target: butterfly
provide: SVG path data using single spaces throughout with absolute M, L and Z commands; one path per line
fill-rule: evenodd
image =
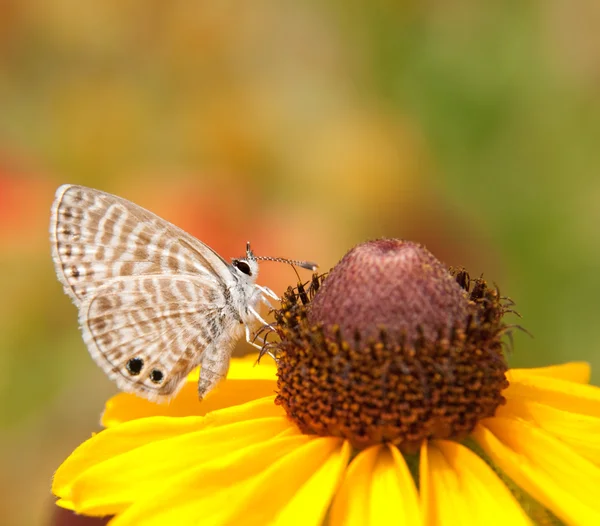
M 260 301 L 270 305 L 269 298 L 279 299 L 273 291 L 256 283 L 259 260 L 281 261 L 313 270 L 317 267 L 314 263 L 254 255 L 248 242 L 245 257 L 234 259 L 229 263 L 208 246 L 181 229 L 130 201 L 98 190 L 75 185 L 62 185 L 57 190 L 51 210 L 50 234 L 52 258 L 59 281 L 79 311 L 79 322 L 84 341 L 93 359 L 120 389 L 154 401 L 173 397 L 182 386 L 188 374 L 201 365 L 198 387 L 199 399 L 204 398 L 227 374 L 234 345 L 245 334 L 247 342 L 259 348 L 252 338 L 251 328 L 258 323 L 268 325 L 256 309 Z

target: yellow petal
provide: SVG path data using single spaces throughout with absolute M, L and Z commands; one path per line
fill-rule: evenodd
M 573 407 L 572 411 L 567 411 L 533 401 L 513 398 L 508 398 L 507 403 L 496 410 L 496 417 L 519 418 L 533 423 L 570 446 L 579 454 L 600 466 L 600 417 L 580 414 L 576 412 L 578 407 Z
M 600 500 L 597 495 L 600 484 L 600 469 L 596 466 L 573 451 L 570 447 L 528 422 L 498 417 L 482 420 L 473 433 L 473 436 L 498 467 L 504 471 L 514 482 L 567 524 L 600 524 Z
M 168 486 L 160 487 L 139 500 L 113 521 L 114 525 L 156 525 L 219 524 L 210 518 L 229 510 L 232 504 L 236 501 L 238 492 L 283 456 L 309 442 L 312 438 L 305 435 L 298 435 L 293 437 L 275 438 L 249 446 L 243 450 L 227 453 L 221 458 L 198 467 L 192 465 L 186 472 L 178 474 L 171 480 Z
M 310 525 L 318 526 L 322 523 L 332 498 L 340 484 L 349 461 L 351 449 L 350 445 L 346 440 L 340 449 L 329 456 L 321 466 L 316 468 L 307 481 L 295 491 L 278 515 L 274 523 L 284 526 L 296 524 L 309 526 Z
M 427 452 L 428 446 L 428 441 L 424 440 L 421 444 L 419 462 L 419 488 L 421 508 L 422 523 L 426 525 L 433 525 L 436 518 L 434 496 L 434 489 L 432 486 L 429 474 L 430 472 L 430 464 Z
M 475 524 L 522 525 L 530 525 L 529 519 L 507 488 L 487 464 L 473 452 L 460 444 L 455 442 L 440 440 L 436 440 L 421 449 L 421 462 L 425 461 L 425 469 L 421 469 L 421 491 L 428 494 L 422 496 L 427 507 L 424 511 L 427 524 L 436 524 L 471 525 Z
M 163 416 L 150 419 L 144 419 L 100 432 L 79 446 L 63 463 L 56 472 L 53 479 L 52 492 L 59 497 L 67 499 L 70 494 L 71 485 L 74 479 L 91 466 L 95 464 L 148 443 L 195 431 L 202 425 L 203 417 L 191 417 L 176 419 L 170 419 Z
M 273 398 L 264 398 L 241 405 L 215 411 L 204 417 L 196 416 L 173 418 L 160 416 L 134 420 L 100 432 L 79 446 L 58 469 L 54 477 L 52 491 L 58 496 L 64 498 L 68 497 L 73 480 L 88 468 L 114 456 L 125 453 L 149 443 L 162 440 L 211 427 L 216 427 L 229 424 L 234 422 L 281 415 L 281 409 L 273 404 Z
M 345 441 L 337 438 L 316 438 L 281 459 L 267 470 L 254 479 L 252 484 L 240 491 L 233 510 L 226 514 L 226 521 L 222 524 L 235 525 L 239 524 L 260 526 L 272 522 L 279 523 L 278 515 L 285 512 L 285 508 L 305 484 L 310 484 L 311 478 L 316 476 L 319 481 L 326 477 L 326 484 L 321 485 L 321 493 L 318 500 L 302 511 L 292 524 L 302 525 L 320 524 L 325 515 L 335 488 L 348 461 L 349 449 Z M 323 477 L 322 469 L 329 476 Z
M 259 362 L 258 355 L 253 353 L 240 357 L 235 357 L 230 360 L 230 368 L 227 375 L 227 379 L 262 380 L 276 380 L 276 374 L 277 370 L 275 362 L 271 358 L 267 356 Z M 197 383 L 199 376 L 199 368 L 197 368 L 188 375 L 187 381 L 191 383 Z
M 389 446 L 394 462 L 395 471 L 398 481 L 397 489 L 400 489 L 402 501 L 402 509 L 397 512 L 406 518 L 407 524 L 413 524 L 417 525 L 422 523 L 422 512 L 417 490 L 411 473 L 404 458 L 398 449 L 393 446 Z M 380 506 L 376 504 L 376 508 L 383 509 L 383 503 Z
M 110 427 L 120 423 L 145 417 L 162 415 L 175 417 L 195 415 L 204 415 L 215 410 L 241 404 L 255 399 L 274 395 L 277 382 L 273 379 L 259 379 L 255 380 L 228 378 L 212 391 L 207 396 L 201 403 L 198 399 L 197 383 L 187 382 L 174 399 L 169 402 L 155 403 L 129 393 L 120 393 L 108 400 L 101 420 L 103 427 Z M 282 409 L 280 414 L 284 414 Z
M 241 358 L 232 358 L 230 368 L 227 377 L 229 379 L 264 380 L 271 380 L 276 382 L 276 376 L 277 368 L 275 362 L 269 356 L 265 356 L 259 363 L 257 354 L 251 354 Z
M 522 374 L 524 370 L 510 370 L 507 374 L 510 385 L 503 393 L 507 398 L 523 400 L 532 400 L 567 411 L 574 411 L 592 416 L 600 416 L 600 388 L 547 376 Z
M 375 446 L 360 452 L 349 467 L 341 487 L 336 496 L 332 507 L 329 522 L 331 526 L 354 526 L 396 524 L 407 524 L 417 526 L 421 523 L 421 515 L 416 487 L 404 459 L 395 446 Z
M 55 501 L 55 504 L 60 507 L 69 510 L 74 511 L 74 506 L 72 502 L 72 501 L 64 499 L 59 499 Z
M 583 362 L 571 362 L 567 363 L 537 368 L 512 369 L 507 373 L 507 377 L 516 381 L 520 378 L 532 376 L 547 376 L 568 381 L 587 384 L 590 380 L 591 371 L 589 363 Z
M 370 510 L 370 500 L 371 486 L 373 482 L 373 472 L 377 457 L 382 446 L 375 446 L 362 451 L 353 459 L 346 473 L 340 489 L 336 495 L 332 506 L 330 518 L 330 526 L 342 525 L 347 526 L 362 526 L 367 524 Z
M 290 425 L 285 417 L 271 417 L 235 423 L 214 428 L 209 428 L 150 443 L 91 466 L 72 482 L 70 496 L 77 512 L 96 515 L 108 515 L 121 512 L 132 503 L 138 501 L 161 487 L 169 487 L 171 480 L 192 467 L 199 470 L 204 463 L 210 462 L 227 452 L 233 452 L 246 449 L 250 445 L 267 441 L 285 429 Z
M 326 512 L 330 497 L 347 462 L 348 448 L 340 439 L 310 437 L 303 434 L 292 437 L 278 438 L 279 443 L 272 441 L 246 449 L 247 454 L 237 457 L 231 466 L 219 465 L 205 465 L 200 469 L 193 469 L 163 490 L 148 496 L 146 500 L 138 502 L 114 520 L 111 526 L 153 526 L 198 524 L 220 526 L 242 524 L 246 526 L 270 524 L 277 520 L 278 514 L 285 513 L 286 505 L 294 506 L 297 515 L 285 524 L 320 524 Z M 303 500 L 307 495 L 315 499 L 301 509 L 293 502 L 296 494 Z M 296 446 L 283 450 L 281 445 L 285 441 Z M 305 484 L 316 487 L 303 488 Z

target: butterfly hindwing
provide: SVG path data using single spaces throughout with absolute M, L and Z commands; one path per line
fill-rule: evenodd
M 224 324 L 228 317 L 224 295 L 212 281 L 201 277 L 191 278 L 187 276 L 158 275 L 117 278 L 98 288 L 82 304 L 80 310 L 80 322 L 84 340 L 93 358 L 109 377 L 115 380 L 120 389 L 152 399 L 175 395 L 190 371 L 200 364 L 203 351 L 213 345 L 226 342 L 233 336 Z

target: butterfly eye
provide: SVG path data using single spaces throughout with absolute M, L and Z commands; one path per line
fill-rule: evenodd
M 250 266 L 244 261 L 238 260 L 233 260 L 233 265 L 243 273 L 250 276 L 251 274 Z
M 127 363 L 126 367 L 128 371 L 132 376 L 136 376 L 139 375 L 143 367 L 144 363 L 142 359 L 138 358 L 131 358 Z

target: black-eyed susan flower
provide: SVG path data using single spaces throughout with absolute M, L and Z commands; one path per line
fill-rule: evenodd
M 357 246 L 324 278 L 315 277 L 311 286 L 288 290 L 276 315 L 278 340 L 267 348 L 277 359 L 277 366 L 264 361 L 252 368 L 253 360 L 234 360 L 227 381 L 199 405 L 193 378 L 170 405 L 156 405 L 123 393 L 107 402 L 102 431 L 77 448 L 56 472 L 53 489 L 60 505 L 86 515 L 113 516 L 111 525 L 272 524 L 294 525 L 483 524 L 600 524 L 600 390 L 589 385 L 589 368 L 581 362 L 536 369 L 507 369 L 502 350 L 506 302 L 482 280 L 470 280 L 466 272 L 449 272 L 421 245 L 393 240 L 380 240 Z

